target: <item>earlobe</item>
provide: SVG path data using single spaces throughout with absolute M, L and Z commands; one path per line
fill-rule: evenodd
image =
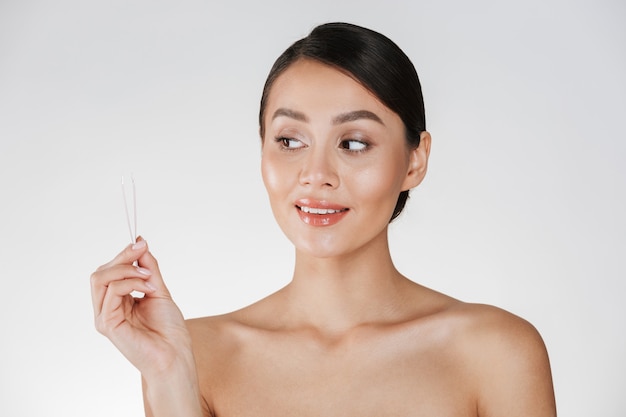
M 403 191 L 412 189 L 420 184 L 426 175 L 431 143 L 431 135 L 426 131 L 421 133 L 419 146 L 410 150 L 409 168 L 402 189 Z

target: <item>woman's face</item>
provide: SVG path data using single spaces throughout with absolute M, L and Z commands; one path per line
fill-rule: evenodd
M 340 256 L 362 248 L 377 238 L 386 237 L 386 230 L 400 192 L 416 186 L 423 178 L 428 154 L 428 144 L 410 150 L 406 143 L 404 125 L 399 116 L 385 106 L 371 93 L 351 77 L 331 67 L 313 60 L 302 59 L 295 62 L 278 77 L 271 89 L 264 116 L 265 131 L 262 148 L 262 172 L 273 212 L 279 225 L 298 250 L 320 257 Z

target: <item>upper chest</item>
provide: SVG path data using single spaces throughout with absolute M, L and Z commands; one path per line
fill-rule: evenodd
M 426 331 L 382 331 L 369 329 L 336 341 L 323 340 L 300 334 L 254 332 L 239 339 L 231 345 L 221 360 L 215 362 L 207 370 L 200 370 L 203 393 L 218 416 L 296 415 L 301 416 L 466 416 L 475 415 L 475 408 L 465 375 L 454 347 L 446 337 Z

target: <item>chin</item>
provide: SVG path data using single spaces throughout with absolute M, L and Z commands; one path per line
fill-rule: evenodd
M 296 253 L 302 256 L 313 258 L 326 259 L 338 257 L 345 255 L 354 250 L 353 243 L 350 245 L 339 236 L 327 234 L 312 236 L 307 236 L 300 234 L 294 237 L 292 236 L 288 236 L 296 249 Z
M 366 227 L 359 228 L 344 221 L 336 225 L 323 227 L 312 227 L 304 224 L 298 218 L 285 224 L 279 224 L 283 232 L 295 247 L 297 254 L 311 258 L 324 259 L 346 257 L 366 250 L 372 244 L 377 246 L 381 239 L 386 240 L 386 232 L 388 223 L 381 223 L 379 228 L 374 227 L 370 229 Z

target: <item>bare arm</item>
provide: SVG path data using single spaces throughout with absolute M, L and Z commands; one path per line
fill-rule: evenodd
M 504 312 L 494 313 L 487 321 L 486 325 L 481 329 L 475 329 L 479 337 L 474 338 L 470 354 L 474 359 L 474 373 L 478 380 L 477 407 L 478 415 L 482 417 L 529 417 L 556 417 L 556 408 L 550 366 L 547 352 L 541 337 L 534 327 L 524 320 Z
M 146 417 L 176 416 L 195 417 L 204 416 L 201 405 L 201 401 L 195 367 L 183 364 L 179 366 L 174 367 L 160 377 L 156 377 L 149 382 L 142 376 L 142 383 L 145 413 Z
M 91 277 L 91 286 L 96 328 L 112 342 L 141 373 L 145 381 L 146 415 L 154 417 L 166 416 L 197 417 L 202 416 L 195 364 L 190 336 L 181 313 L 171 297 L 162 278 L 156 259 L 149 252 L 146 242 L 140 238 L 136 244 L 128 246 L 110 262 L 100 267 Z M 132 297 L 133 290 L 145 293 L 143 298 Z M 134 261 L 138 261 L 138 267 L 133 266 Z

